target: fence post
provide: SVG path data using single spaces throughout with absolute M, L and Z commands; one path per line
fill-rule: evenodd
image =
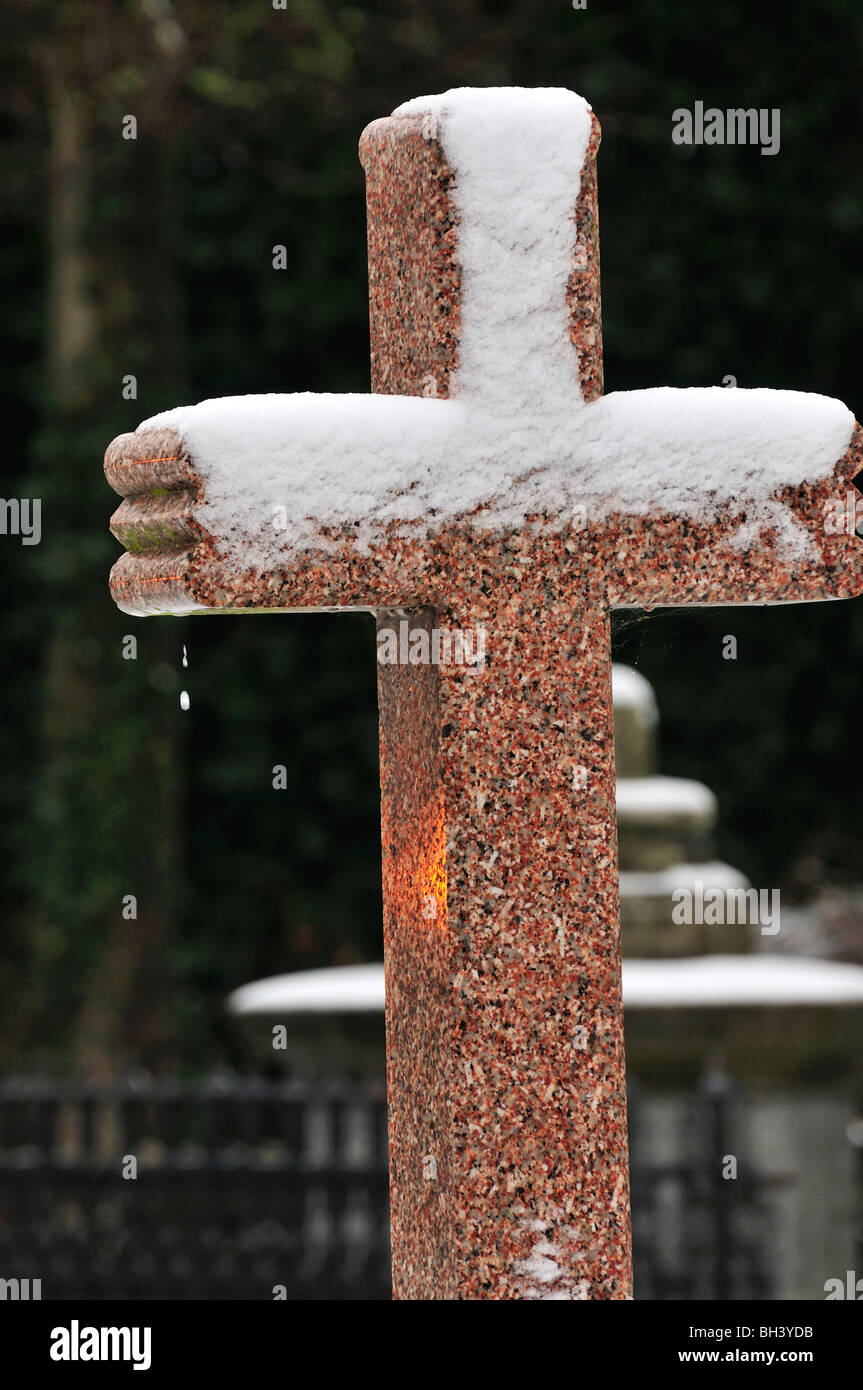
M 729 1182 L 723 1175 L 723 1159 L 729 1153 L 730 1131 L 730 1104 L 732 1093 L 732 1081 L 719 1061 L 711 1064 L 702 1081 L 702 1091 L 708 1111 L 708 1151 L 710 1194 L 710 1222 L 712 1231 L 713 1271 L 712 1296 L 718 1300 L 730 1300 L 733 1296 L 734 1275 L 732 1255 L 733 1247 L 732 1215 Z

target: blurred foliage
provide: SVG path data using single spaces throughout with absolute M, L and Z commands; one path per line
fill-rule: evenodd
M 1 269 L 7 289 L 0 336 L 7 495 L 43 498 L 42 545 L 1 544 L 4 757 L 0 777 L 0 848 L 4 869 L 2 1057 L 99 1068 L 98 1062 L 194 1066 L 233 1054 L 221 1013 L 223 994 L 254 975 L 380 954 L 380 910 L 373 642 L 367 618 L 234 617 L 139 623 L 112 609 L 105 576 L 117 549 L 105 530 L 112 505 L 98 462 L 107 441 L 162 408 L 206 396 L 280 390 L 366 390 L 368 381 L 364 198 L 355 145 L 363 125 L 411 95 L 463 84 L 566 85 L 587 94 L 603 122 L 600 180 L 606 380 L 609 388 L 737 382 L 837 394 L 862 413 L 857 373 L 863 281 L 859 270 L 862 16 L 855 0 L 827 0 L 817 7 L 591 2 L 579 12 L 563 0 L 373 0 L 369 3 L 166 0 L 8 0 L 0 85 Z M 702 777 L 718 790 L 723 810 L 722 852 L 758 880 L 804 894 L 821 880 L 858 878 L 862 823 L 851 769 L 863 627 L 858 604 L 620 617 L 616 650 L 655 681 L 662 711 L 664 771 Z M 751 148 L 682 149 L 671 144 L 671 110 L 694 103 L 781 108 L 782 152 L 770 159 Z M 179 711 L 180 648 L 188 644 L 191 711 Z M 122 895 L 139 894 L 139 921 L 120 921 Z M 288 246 L 290 271 L 272 271 L 272 246 Z M 723 634 L 738 635 L 739 660 L 721 660 Z M 138 635 L 138 661 L 122 660 L 122 634 Z M 272 766 L 287 766 L 288 790 L 272 790 Z M 138 140 L 120 138 L 125 114 L 137 116 Z M 137 400 L 122 399 L 122 377 L 137 377 Z

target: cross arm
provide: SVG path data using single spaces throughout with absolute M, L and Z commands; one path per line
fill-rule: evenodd
M 450 431 L 439 419 L 445 403 L 417 400 L 388 401 L 369 397 L 243 398 L 248 417 L 259 419 L 266 403 L 287 402 L 286 467 L 267 476 L 267 456 L 241 416 L 237 434 L 227 433 L 224 471 L 205 468 L 185 434 L 172 426 L 147 427 L 115 438 L 105 454 L 105 477 L 124 500 L 111 519 L 111 531 L 126 549 L 111 571 L 111 594 L 120 609 L 135 616 L 235 609 L 379 609 L 433 607 L 440 601 L 457 539 L 434 533 L 396 477 L 372 500 L 377 519 L 371 532 L 359 529 L 370 508 L 359 461 L 353 460 L 347 443 L 357 412 L 372 426 L 367 446 L 371 451 L 389 444 L 394 468 L 402 452 L 410 452 L 410 424 L 416 424 L 421 442 L 438 428 L 439 446 L 444 449 Z M 316 422 L 327 417 L 330 400 L 333 414 L 348 414 L 342 433 L 326 425 L 311 431 L 299 421 L 304 405 Z M 310 495 L 303 495 L 301 462 L 292 472 L 291 460 L 305 448 L 310 451 L 306 472 L 318 470 Z M 302 445 L 288 428 L 293 417 Z M 251 462 L 256 476 L 251 479 L 242 464 Z M 329 494 L 333 506 L 314 505 Z
M 633 441 L 636 449 L 631 491 L 639 495 L 638 464 L 646 453 L 669 457 L 665 482 L 673 504 L 662 501 L 663 484 L 653 507 L 634 506 L 621 486 L 594 522 L 588 507 L 584 543 L 604 575 L 609 606 L 706 605 L 789 602 L 852 597 L 863 593 L 863 536 L 855 531 L 863 474 L 863 430 L 839 402 L 792 392 L 727 392 L 718 390 L 656 393 L 692 399 L 687 406 L 705 408 L 705 427 L 718 404 L 731 408 L 742 405 L 751 417 L 732 445 L 738 457 L 727 462 L 705 441 L 677 435 L 693 484 L 682 486 L 670 467 L 676 451 L 672 441 L 652 438 L 649 423 Z M 766 406 L 768 419 L 777 407 L 790 413 L 770 434 L 755 407 Z M 802 426 L 818 416 L 818 427 L 807 437 Z M 631 392 L 628 406 L 653 393 Z M 781 480 L 786 448 L 790 461 Z
M 609 397 L 550 424 L 546 417 L 493 421 L 472 403 L 404 397 L 274 396 L 207 402 L 115 440 L 106 454 L 106 474 L 124 500 L 112 520 L 112 531 L 128 550 L 112 571 L 112 592 L 121 609 L 138 614 L 213 608 L 447 608 L 457 551 L 509 537 L 520 551 L 526 540 L 538 557 L 540 535 L 558 538 L 555 571 L 591 574 L 591 587 L 609 606 L 802 601 L 853 596 L 863 590 L 863 541 L 845 521 L 863 466 L 863 434 L 840 402 L 786 392 L 716 390 L 630 392 Z

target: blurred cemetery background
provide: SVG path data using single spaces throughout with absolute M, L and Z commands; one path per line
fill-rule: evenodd
M 355 146 L 363 125 L 408 97 L 457 85 L 567 85 L 588 96 L 604 125 L 599 163 L 606 388 L 736 383 L 821 391 L 863 412 L 859 378 L 863 188 L 858 186 L 863 18 L 853 0 L 792 13 L 780 2 L 688 12 L 667 0 L 572 9 L 567 0 L 373 0 L 361 7 L 315 0 L 203 2 L 199 0 L 10 0 L 5 12 L 0 124 L 4 496 L 42 498 L 42 543 L 0 537 L 3 756 L 0 770 L 0 1277 L 43 1278 L 43 1297 L 272 1298 L 387 1298 L 385 1096 L 375 975 L 362 1009 L 345 1008 L 337 974 L 323 980 L 326 1005 L 313 1020 L 293 996 L 240 1016 L 225 1003 L 241 986 L 298 971 L 372 966 L 381 959 L 375 650 L 370 618 L 310 616 L 136 621 L 113 610 L 106 575 L 118 551 L 106 528 L 115 501 L 100 473 L 105 443 L 164 407 L 211 396 L 280 390 L 368 389 L 364 188 Z M 825 1281 L 863 1267 L 863 1011 L 853 998 L 863 958 L 863 805 L 856 786 L 863 610 L 856 604 L 617 615 L 619 777 L 688 781 L 623 790 L 620 805 L 626 1006 L 638 1298 L 823 1298 Z M 670 140 L 672 110 L 694 103 L 781 108 L 781 153 L 766 159 L 751 147 L 676 148 Z M 669 899 L 696 877 L 781 892 L 780 932 L 673 924 Z M 289 1035 L 283 1052 L 268 1044 L 279 1019 Z M 272 269 L 275 245 L 287 246 L 288 270 Z M 125 115 L 136 115 L 137 140 L 121 138 Z M 737 1158 L 737 1179 L 721 1178 L 723 1157 Z M 139 1178 L 120 1176 L 130 1154 Z

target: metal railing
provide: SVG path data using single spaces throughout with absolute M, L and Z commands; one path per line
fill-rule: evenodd
M 386 1103 L 383 1084 L 261 1080 L 222 1076 L 182 1083 L 135 1079 L 108 1088 L 14 1076 L 0 1081 L 0 1278 L 40 1280 L 42 1299 L 387 1299 L 390 1295 L 387 1183 Z M 706 1149 L 674 1164 L 649 1165 L 639 1159 L 639 1120 L 643 1100 L 635 1087 L 630 1097 L 636 1298 L 769 1298 L 771 1283 L 761 1228 L 770 1180 L 751 1171 L 725 1182 L 715 1157 L 731 1151 L 731 1088 L 712 1081 L 692 1097 Z

